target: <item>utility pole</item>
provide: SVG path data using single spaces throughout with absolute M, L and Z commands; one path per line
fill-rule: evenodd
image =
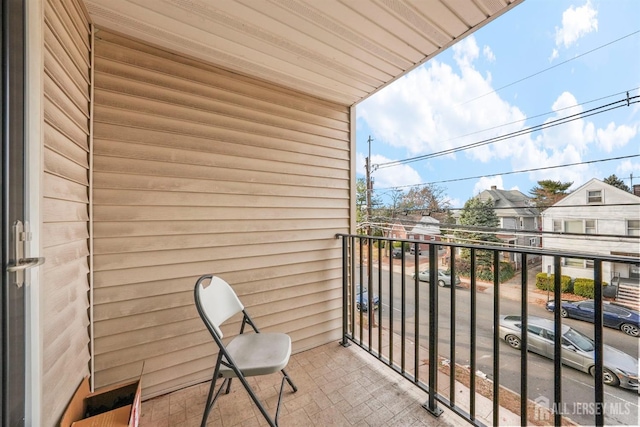
M 371 176 L 372 169 L 371 160 L 371 143 L 373 140 L 369 135 L 368 142 L 368 156 L 366 159 L 365 168 L 366 166 L 366 192 L 367 214 L 367 235 L 372 235 L 371 225 L 372 209 L 371 202 L 371 198 L 373 187 Z

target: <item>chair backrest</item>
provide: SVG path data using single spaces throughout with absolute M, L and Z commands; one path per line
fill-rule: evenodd
M 208 275 L 204 275 L 198 279 L 195 286 L 194 295 L 197 309 L 200 315 L 207 324 L 213 327 L 215 333 L 222 339 L 223 336 L 220 325 L 225 321 L 234 315 L 242 311 L 244 307 L 231 287 L 226 281 L 216 276 Z

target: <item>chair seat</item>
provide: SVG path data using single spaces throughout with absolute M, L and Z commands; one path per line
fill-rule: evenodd
M 277 372 L 285 368 L 291 355 L 291 339 L 287 334 L 281 333 L 249 333 L 236 336 L 226 347 L 229 353 L 244 376 L 264 375 Z M 227 379 L 236 376 L 233 370 L 222 365 L 220 368 L 220 374 Z

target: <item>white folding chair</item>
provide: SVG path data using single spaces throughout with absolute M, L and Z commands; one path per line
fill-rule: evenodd
M 220 278 L 209 274 L 201 277 L 197 280 L 194 291 L 195 302 L 198 312 L 219 348 L 217 360 L 202 420 L 201 427 L 205 427 L 209 413 L 222 391 L 226 387 L 225 395 L 229 393 L 232 379 L 237 377 L 270 425 L 277 426 L 280 407 L 284 387 L 285 379 L 296 393 L 297 388 L 285 370 L 291 354 L 291 338 L 285 333 L 260 333 L 234 291 L 228 283 Z M 270 416 L 247 381 L 246 377 L 271 374 L 280 371 L 283 375 L 274 419 Z M 244 314 L 239 334 L 225 345 L 220 325 L 240 311 Z M 225 378 L 218 391 L 214 392 L 218 378 Z M 247 324 L 252 328 L 253 332 L 243 333 Z

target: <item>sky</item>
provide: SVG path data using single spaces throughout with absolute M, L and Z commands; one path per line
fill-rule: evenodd
M 356 107 L 357 177 L 366 177 L 365 159 L 369 154 L 369 140 L 373 167 L 374 193 L 389 204 L 391 189 L 408 190 L 412 185 L 432 183 L 442 188 L 452 208 L 461 208 L 468 199 L 493 186 L 507 190 L 516 189 L 528 195 L 540 179 L 573 182 L 572 191 L 593 178 L 603 179 L 614 174 L 628 186 L 640 183 L 640 104 L 615 103 L 610 111 L 602 107 L 640 94 L 640 0 L 527 0 L 360 103 Z M 517 136 L 472 148 L 393 166 L 384 163 L 437 153 L 535 127 L 544 126 L 531 133 L 521 132 Z M 549 169 L 520 173 L 537 167 Z M 559 118 L 568 122 L 552 126 Z M 547 167 L 576 164 L 570 167 Z M 621 157 L 626 159 L 601 161 Z

